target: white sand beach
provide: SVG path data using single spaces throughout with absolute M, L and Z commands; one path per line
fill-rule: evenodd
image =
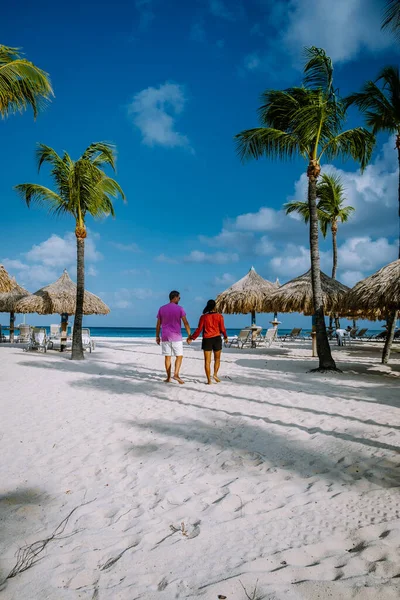
M 132 600 L 213 599 L 252 600 L 399 599 L 400 595 L 400 354 L 394 354 L 389 367 L 380 366 L 381 346 L 361 343 L 333 350 L 343 374 L 311 374 L 306 371 L 314 365 L 308 342 L 279 343 L 268 349 L 223 352 L 220 384 L 206 387 L 199 341 L 186 348 L 182 372 L 186 385 L 164 384 L 163 358 L 152 339 L 103 339 L 84 362 L 72 362 L 66 353 L 24 353 L 20 348 L 0 348 L 1 400 L 0 580 L 4 579 L 15 565 L 17 549 L 51 537 L 70 512 L 76 508 L 65 525 L 37 556 L 38 562 L 4 583 L 1 597 L 8 600 Z

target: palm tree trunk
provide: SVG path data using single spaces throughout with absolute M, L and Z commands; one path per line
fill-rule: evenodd
M 387 322 L 388 326 L 387 331 L 388 331 L 383 350 L 382 357 L 382 363 L 387 364 L 389 360 L 390 356 L 391 348 L 393 342 L 395 331 L 397 315 L 396 310 L 393 314 L 392 312 Z M 398 133 L 396 139 L 396 146 L 398 153 L 398 161 L 399 169 L 398 178 L 399 176 L 398 185 L 398 218 L 399 224 L 398 255 L 399 260 L 400 258 L 400 133 Z
M 337 222 L 331 223 L 332 241 L 333 253 L 332 274 L 332 279 L 336 279 L 337 265 Z M 332 314 L 330 317 L 329 325 L 329 329 L 332 330 L 333 326 L 333 317 L 335 320 L 335 325 L 338 329 L 338 315 L 336 314 L 334 318 Z
M 85 231 L 85 235 L 83 236 L 81 231 L 78 231 L 78 227 L 76 228 L 77 246 L 77 285 L 76 308 L 73 331 L 72 354 L 72 360 L 84 360 L 84 354 L 82 342 L 82 328 L 83 312 L 84 290 L 84 254 L 86 230 Z
M 15 327 L 15 314 L 12 310 L 10 313 L 10 319 L 9 338 L 11 343 L 15 342 L 14 341 Z
M 333 254 L 332 275 L 332 279 L 336 279 L 337 265 L 337 225 L 332 223 L 332 236 Z
M 397 311 L 393 311 L 389 316 L 387 320 L 387 334 L 383 351 L 382 356 L 382 364 L 387 364 L 389 360 L 390 356 L 391 348 L 393 342 L 396 326 L 397 315 Z
M 317 195 L 317 181 L 320 171 L 320 166 L 316 160 L 310 160 L 307 172 L 309 181 L 308 186 L 308 200 L 310 216 L 310 250 L 313 297 L 317 345 L 317 351 L 319 359 L 319 368 L 312 371 L 337 370 L 335 362 L 332 357 L 327 334 L 324 315 L 320 268 L 320 262 L 318 232 Z

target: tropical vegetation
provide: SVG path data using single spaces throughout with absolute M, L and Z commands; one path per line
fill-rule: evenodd
M 73 332 L 72 359 L 80 360 L 84 358 L 84 353 L 82 343 L 82 325 L 85 277 L 84 268 L 84 260 L 85 240 L 87 233 L 85 220 L 88 213 L 95 218 L 101 218 L 108 215 L 114 216 L 113 199 L 119 196 L 125 199 L 124 194 L 119 184 L 104 172 L 103 167 L 108 166 L 115 171 L 115 162 L 116 158 L 115 149 L 111 144 L 104 142 L 98 142 L 90 145 L 77 161 L 73 161 L 66 151 L 61 156 L 52 148 L 43 144 L 38 144 L 37 155 L 38 169 L 46 162 L 51 168 L 51 173 L 55 186 L 55 191 L 41 185 L 30 183 L 24 183 L 16 186 L 16 191 L 26 201 L 28 208 L 33 203 L 47 208 L 49 212 L 56 215 L 63 214 L 70 214 L 75 220 L 75 234 L 77 242 L 77 285 L 76 308 Z
M 336 370 L 336 365 L 331 353 L 325 323 L 322 296 L 318 234 L 317 187 L 320 174 L 322 157 L 328 160 L 351 157 L 360 164 L 362 170 L 368 164 L 374 146 L 375 136 L 362 126 L 344 131 L 346 116 L 346 103 L 335 93 L 332 62 L 323 49 L 312 47 L 306 49 L 306 60 L 304 71 L 303 85 L 282 90 L 268 89 L 262 95 L 263 103 L 259 109 L 260 127 L 244 130 L 236 136 L 239 155 L 242 160 L 267 158 L 274 159 L 292 159 L 300 155 L 307 161 L 308 193 L 308 200 L 310 219 L 310 251 L 316 331 L 319 365 L 318 370 Z
M 53 93 L 49 75 L 45 72 L 23 57 L 19 49 L 10 47 L 4 45 L 0 45 L 0 115 L 4 118 L 17 112 L 22 112 L 30 106 L 32 108 L 35 119 L 40 110 L 46 105 Z
M 398 66 L 386 66 L 381 71 L 375 81 L 367 81 L 360 92 L 350 95 L 346 100 L 347 106 L 356 105 L 364 115 L 367 126 L 371 128 L 374 135 L 383 132 L 396 135 L 395 144 L 398 161 L 400 167 L 400 74 Z M 382 359 L 383 364 L 389 361 L 391 346 L 394 338 L 397 313 L 392 313 L 388 318 L 388 334 L 385 343 Z M 400 168 L 399 169 L 398 206 L 399 231 L 398 248 L 398 255 L 400 259 Z

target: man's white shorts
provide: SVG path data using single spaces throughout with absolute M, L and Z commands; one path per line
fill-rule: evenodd
M 183 342 L 181 341 L 162 341 L 161 345 L 162 351 L 162 355 L 167 356 L 172 356 L 176 357 L 179 356 L 183 356 Z

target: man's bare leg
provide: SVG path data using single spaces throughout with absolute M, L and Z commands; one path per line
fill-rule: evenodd
M 214 351 L 214 374 L 213 376 L 214 380 L 218 383 L 220 382 L 220 379 L 218 377 L 218 373 L 220 366 L 221 351 Z
M 175 367 L 173 379 L 177 381 L 181 384 L 184 384 L 184 382 L 180 377 L 179 375 L 181 366 L 182 364 L 183 356 L 177 356 L 175 362 Z
M 210 351 L 204 351 L 205 369 L 206 376 L 207 380 L 207 384 L 212 384 L 211 375 L 211 364 L 212 352 Z
M 166 383 L 169 383 L 171 380 L 171 356 L 165 356 L 165 369 L 167 374 L 167 378 L 165 380 Z

